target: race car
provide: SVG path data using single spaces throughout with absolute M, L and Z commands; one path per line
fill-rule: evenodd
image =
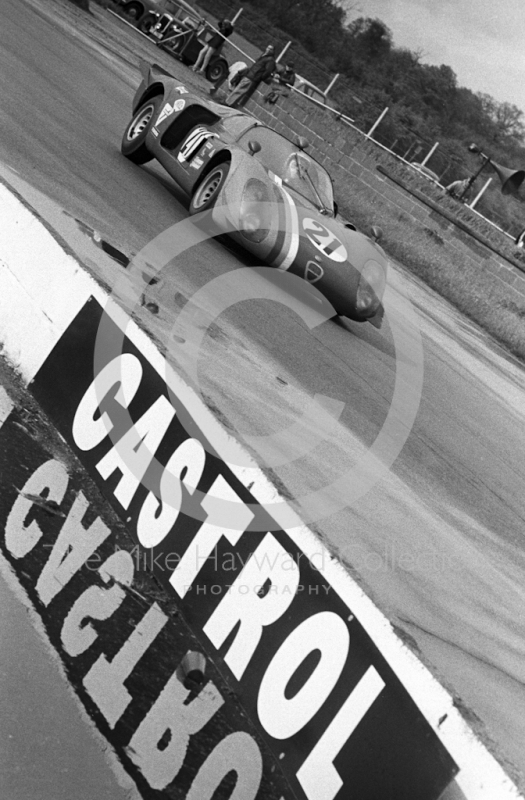
M 144 164 L 155 157 L 169 174 L 190 196 L 189 214 L 209 211 L 219 232 L 227 233 L 264 264 L 296 274 L 315 287 L 332 305 L 337 315 L 360 321 L 368 321 L 380 328 L 384 312 L 382 300 L 386 284 L 388 261 L 380 244 L 338 219 L 331 178 L 325 169 L 306 151 L 307 141 L 300 137 L 295 142 L 268 127 L 249 114 L 201 97 L 158 66 L 141 64 L 143 78 L 133 100 L 133 115 L 123 134 L 120 151 L 135 164 Z

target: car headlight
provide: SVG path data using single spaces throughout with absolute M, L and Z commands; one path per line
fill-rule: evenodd
M 382 298 L 385 289 L 386 281 L 386 272 L 385 267 L 373 260 L 367 260 L 361 273 L 357 290 L 356 304 L 357 310 L 362 312 L 371 310 L 372 311 L 376 310 Z
M 240 205 L 240 232 L 243 237 L 254 243 L 260 243 L 268 236 L 271 225 L 271 197 L 267 187 L 260 179 L 252 178 L 247 181 L 242 194 Z

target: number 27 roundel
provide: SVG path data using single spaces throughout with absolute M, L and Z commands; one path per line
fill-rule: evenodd
M 308 238 L 317 249 L 327 257 L 337 262 L 344 262 L 347 258 L 347 252 L 344 246 L 334 233 L 321 223 L 311 218 L 304 218 L 303 222 L 303 226 L 305 233 Z

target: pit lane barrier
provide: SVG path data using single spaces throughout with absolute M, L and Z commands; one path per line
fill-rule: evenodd
M 358 748 L 361 758 L 378 743 L 381 748 L 373 753 L 376 773 L 380 774 L 385 751 L 414 746 L 414 732 L 431 763 L 425 766 L 405 752 L 407 772 L 427 769 L 427 775 L 441 771 L 441 784 L 422 797 L 479 800 L 524 800 L 522 795 L 493 755 L 466 724 L 453 699 L 394 632 L 393 627 L 343 567 L 326 550 L 316 535 L 297 518 L 297 526 L 279 534 L 261 537 L 259 546 L 287 547 L 288 552 L 308 558 L 321 552 L 327 557 L 321 576 L 308 560 L 309 580 L 323 582 L 334 591 L 329 600 L 310 596 L 307 615 L 302 597 L 290 609 L 287 629 L 279 633 L 275 649 L 268 638 L 271 662 L 260 652 L 263 673 L 257 683 L 283 712 L 277 721 L 262 708 L 242 685 L 241 663 L 247 654 L 237 653 L 236 660 L 219 654 L 220 635 L 209 626 L 225 599 L 210 607 L 210 598 L 194 598 L 186 604 L 184 593 L 172 593 L 183 612 L 189 611 L 196 637 L 204 641 L 208 630 L 207 652 L 219 663 L 234 686 L 237 700 L 277 753 L 291 791 L 285 799 L 334 800 L 342 792 L 356 791 L 356 779 L 346 774 L 342 754 L 350 763 L 348 744 Z M 51 406 L 57 399 L 54 386 L 63 381 L 60 413 L 74 417 L 89 391 L 89 369 L 93 380 L 93 359 L 88 358 L 103 317 L 126 337 L 126 353 L 140 365 L 141 374 L 150 374 L 151 385 L 160 386 L 165 379 L 182 410 L 191 409 L 192 424 L 220 456 L 224 446 L 240 448 L 239 465 L 251 460 L 198 397 L 166 363 L 161 352 L 139 326 L 124 314 L 106 290 L 92 278 L 15 191 L 0 183 L 0 342 L 3 353 L 45 409 L 71 447 L 76 444 Z M 347 625 L 352 625 L 352 654 L 359 662 L 361 641 L 372 665 L 347 679 L 347 685 L 338 688 L 347 694 L 325 711 L 326 692 L 320 688 L 319 714 L 309 728 L 307 749 L 300 737 L 290 752 L 291 767 L 287 766 L 286 728 L 302 713 L 285 694 L 283 684 L 281 697 L 265 680 L 265 675 L 278 676 L 298 648 L 305 658 L 325 626 L 334 641 Z M 249 470 L 219 463 L 219 470 L 240 497 L 249 490 L 242 483 L 250 474 L 249 496 L 262 505 L 285 501 L 253 460 Z M 155 771 L 157 762 L 140 761 L 135 750 L 135 757 L 149 788 L 163 789 L 162 777 Z M 76 450 L 91 477 L 97 478 L 93 463 Z M 320 666 L 326 679 L 325 660 L 323 656 L 306 683 L 308 689 Z M 397 702 L 381 706 L 377 700 L 392 691 Z M 258 786 L 238 795 L 245 800 L 258 796 Z M 87 374 L 87 389 L 76 390 L 75 380 Z M 59 379 L 57 367 L 76 364 Z M 160 625 L 158 611 L 151 615 L 152 626 Z M 372 728 L 363 724 L 371 708 Z M 297 632 L 302 628 L 307 639 L 307 648 Z M 141 628 L 142 639 L 156 635 Z M 365 751 L 359 742 L 366 728 Z M 198 797 L 192 789 L 186 797 Z M 30 476 L 26 491 L 33 487 Z M 176 582 L 167 581 L 172 590 Z

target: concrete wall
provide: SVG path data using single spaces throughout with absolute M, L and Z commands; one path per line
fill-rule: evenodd
M 264 88 L 249 101 L 247 108 L 265 123 L 287 136 L 292 132 L 308 139 L 312 152 L 331 174 L 337 187 L 351 186 L 356 195 L 366 191 L 369 198 L 377 194 L 378 208 L 390 207 L 394 216 L 398 218 L 401 212 L 413 221 L 414 231 L 440 245 L 453 257 L 472 262 L 478 268 L 491 272 L 509 291 L 509 299 L 519 303 L 525 299 L 525 254 L 515 248 L 511 238 L 493 226 L 467 207 L 452 199 L 381 146 L 332 114 L 296 94 L 280 99 L 278 105 L 273 107 L 263 103 Z M 388 250 L 388 236 L 383 243 Z M 371 221 L 381 224 L 381 219 Z

